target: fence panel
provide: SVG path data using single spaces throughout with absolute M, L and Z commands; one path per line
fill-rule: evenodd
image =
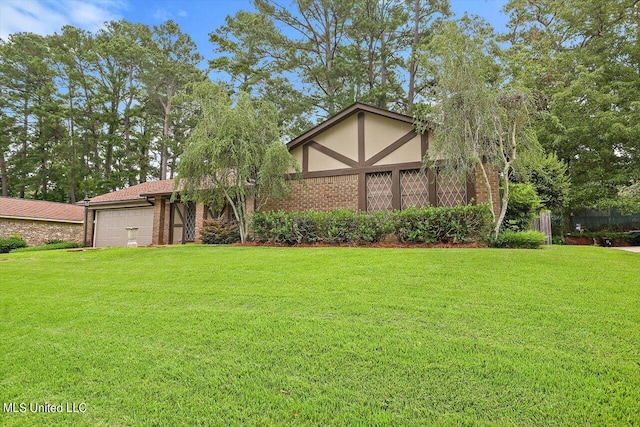
M 540 232 L 544 233 L 546 237 L 544 244 L 552 244 L 552 239 L 551 216 L 551 212 L 547 211 L 540 212 L 539 218 L 534 218 L 533 225 L 533 229 Z

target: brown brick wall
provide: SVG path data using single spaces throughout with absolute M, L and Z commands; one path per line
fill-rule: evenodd
M 95 211 L 90 209 L 88 211 L 87 222 L 88 226 L 87 227 L 87 246 L 92 247 L 93 245 L 93 237 L 95 225 L 94 223 L 95 219 Z M 84 242 L 84 233 L 82 237 L 83 239 Z
M 170 203 L 169 198 L 165 198 L 157 197 L 154 202 L 154 213 L 152 235 L 152 245 L 165 245 L 169 243 Z
M 41 221 L 0 218 L 0 238 L 9 237 L 14 234 L 18 234 L 26 241 L 29 246 L 43 245 L 47 241 L 55 239 L 67 241 L 73 241 L 82 244 L 84 236 L 84 224 Z
M 206 217 L 206 212 L 205 205 L 201 203 L 196 203 L 195 224 L 195 234 L 194 243 L 202 243 L 202 235 L 201 235 L 204 224 Z
M 297 181 L 293 182 L 290 197 L 285 199 L 271 199 L 262 209 L 263 211 L 274 210 L 296 211 L 307 210 L 327 211 L 339 208 L 345 209 L 358 210 L 358 175 L 340 176 L 316 178 L 306 178 L 303 183 Z
M 485 166 L 492 190 L 494 212 L 496 216 L 499 215 L 500 207 L 499 178 L 499 172 L 494 168 L 485 164 Z M 478 204 L 488 202 L 489 198 L 488 192 L 486 188 L 481 169 L 478 167 L 476 170 L 475 191 L 476 189 L 476 201 Z

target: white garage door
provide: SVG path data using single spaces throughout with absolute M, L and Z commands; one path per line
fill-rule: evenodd
M 146 207 L 142 208 L 96 210 L 95 239 L 95 247 L 104 247 L 127 246 L 127 232 L 126 227 L 138 227 L 137 236 L 136 240 L 139 246 L 143 246 L 150 245 L 152 241 L 152 232 L 154 207 Z

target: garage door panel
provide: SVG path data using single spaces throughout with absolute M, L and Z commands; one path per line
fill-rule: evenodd
M 127 246 L 127 227 L 138 227 L 137 238 L 137 242 L 139 246 L 146 246 L 151 244 L 152 240 L 153 217 L 154 207 L 147 207 L 143 208 L 118 209 L 100 210 L 96 211 L 95 238 L 95 246 L 100 247 Z

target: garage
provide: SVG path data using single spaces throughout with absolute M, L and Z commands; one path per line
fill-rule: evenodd
M 133 208 L 111 209 L 96 210 L 95 233 L 94 247 L 106 247 L 127 246 L 127 227 L 138 227 L 137 237 L 136 241 L 139 246 L 144 246 L 151 245 L 152 241 L 152 235 L 154 211 L 154 207 L 137 207 Z

